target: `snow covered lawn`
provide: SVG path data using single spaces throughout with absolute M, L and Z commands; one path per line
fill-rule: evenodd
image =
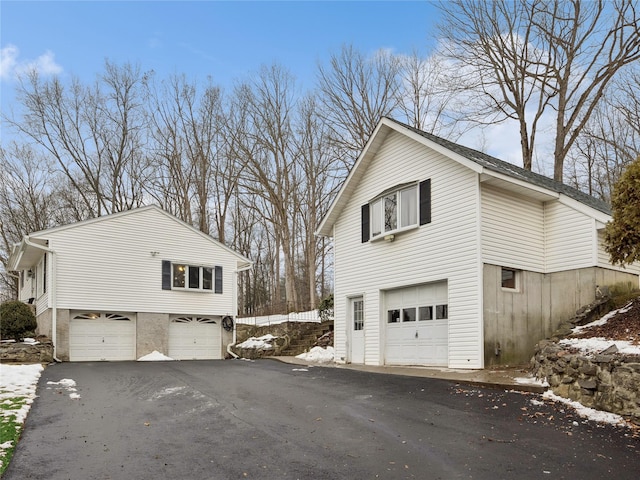
M 41 364 L 23 365 L 10 365 L 0 364 L 0 476 L 4 472 L 10 460 L 28 412 L 34 399 L 38 380 L 44 368 Z

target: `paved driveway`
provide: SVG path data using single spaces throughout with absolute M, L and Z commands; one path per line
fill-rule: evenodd
M 478 389 L 441 380 L 368 373 L 346 369 L 317 367 L 300 372 L 300 367 L 269 360 L 249 362 L 229 361 L 86 363 L 67 363 L 50 366 L 44 372 L 20 443 L 4 479 L 293 479 L 443 479 L 464 478 L 485 479 L 637 478 L 640 467 L 640 441 L 629 431 L 585 421 L 556 404 L 542 404 L 540 395 Z M 77 393 L 69 389 L 63 379 L 75 380 Z

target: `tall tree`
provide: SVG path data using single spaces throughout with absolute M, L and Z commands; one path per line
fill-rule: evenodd
M 482 94 L 482 101 L 474 112 L 478 122 L 512 120 L 518 121 L 524 168 L 532 168 L 536 138 L 545 112 L 553 110 L 554 158 L 554 178 L 562 182 L 564 161 L 603 95 L 607 86 L 625 66 L 640 58 L 640 26 L 636 2 L 632 0 L 597 0 L 586 2 L 579 0 L 494 0 L 490 2 L 478 2 L 474 0 L 451 0 L 440 4 L 442 12 L 441 32 L 444 38 L 444 51 L 471 91 Z
M 366 143 L 381 117 L 393 112 L 398 103 L 399 75 L 399 59 L 387 51 L 378 51 L 369 58 L 350 45 L 344 45 L 339 53 L 333 53 L 330 57 L 328 65 L 319 65 L 317 77 L 322 116 L 331 131 L 330 139 L 332 146 L 340 154 L 339 158 L 349 169 Z

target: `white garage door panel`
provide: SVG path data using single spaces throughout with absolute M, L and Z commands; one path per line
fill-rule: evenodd
M 169 356 L 174 359 L 183 360 L 222 359 L 221 340 L 221 334 L 219 322 L 209 318 L 193 317 L 180 317 L 172 320 L 169 330 Z
M 385 363 L 391 365 L 421 365 L 448 366 L 448 319 L 439 319 L 419 320 L 419 307 L 432 307 L 432 317 L 436 311 L 436 305 L 448 305 L 448 291 L 446 282 L 441 282 L 434 284 L 409 287 L 385 292 L 385 309 L 383 313 L 386 322 L 389 310 L 400 310 L 398 322 L 386 323 L 385 354 Z M 408 309 L 416 315 L 415 320 L 405 321 L 404 309 Z
M 135 360 L 136 353 L 135 346 L 135 321 L 132 317 L 116 314 L 93 313 L 76 315 L 71 321 L 70 326 L 69 356 L 71 361 L 110 361 Z

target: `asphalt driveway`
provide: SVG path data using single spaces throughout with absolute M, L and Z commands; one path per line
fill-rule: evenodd
M 48 367 L 41 376 L 36 399 L 5 479 L 296 479 L 442 479 L 465 478 L 484 479 L 599 478 L 636 479 L 640 470 L 640 441 L 630 430 L 587 422 L 559 404 L 544 402 L 539 395 L 481 389 L 441 380 L 378 374 L 337 368 L 313 367 L 308 369 L 271 360 L 254 361 L 220 361 L 89 363 L 64 363 Z

